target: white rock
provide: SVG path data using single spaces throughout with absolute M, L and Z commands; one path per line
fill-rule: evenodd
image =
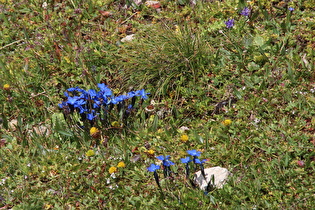
M 8 124 L 9 129 L 13 131 L 16 131 L 18 124 L 18 120 L 16 119 L 12 119 Z
M 133 2 L 137 5 L 141 5 L 142 4 L 142 0 L 133 0 Z
M 33 127 L 33 132 L 34 130 L 37 135 L 45 136 L 49 136 L 51 134 L 51 130 L 47 127 L 43 125 L 39 125 L 41 126 L 37 126 Z
M 133 36 L 136 34 L 130 34 L 132 35 L 128 35 L 120 40 L 122 41 L 120 42 L 128 42 L 132 41 L 135 37 Z
M 197 171 L 194 176 L 194 179 L 195 183 L 199 185 L 200 189 L 206 191 L 208 184 L 211 180 L 213 174 L 214 178 L 214 186 L 217 188 L 222 188 L 223 186 L 226 182 L 228 178 L 228 177 L 232 175 L 226 168 L 224 168 L 217 166 L 218 167 L 206 168 L 204 169 L 206 177 L 206 180 L 203 176 L 201 172 L 202 171 Z
M 159 1 L 146 1 L 145 3 L 146 5 L 151 7 L 157 9 L 161 7 L 161 5 Z

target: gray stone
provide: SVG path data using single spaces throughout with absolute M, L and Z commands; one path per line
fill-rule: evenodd
M 220 188 L 224 187 L 223 186 L 226 182 L 228 178 L 228 177 L 232 175 L 226 168 L 224 168 L 217 166 L 218 167 L 206 168 L 204 169 L 206 177 L 206 180 L 204 177 L 201 172 L 202 171 L 197 171 L 194 176 L 194 180 L 197 185 L 201 188 L 199 189 L 206 191 L 208 184 L 212 179 L 212 175 L 214 179 L 214 186 L 212 187 Z

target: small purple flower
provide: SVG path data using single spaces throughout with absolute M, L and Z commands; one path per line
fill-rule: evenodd
M 293 10 L 294 12 L 294 8 L 293 7 L 289 7 L 288 10 L 292 12 Z
M 247 16 L 247 18 L 250 14 L 251 10 L 247 7 L 245 7 L 241 12 L 240 14 L 244 16 Z
M 227 28 L 232 28 L 234 25 L 234 21 L 235 23 L 234 19 L 230 19 L 224 22 Z

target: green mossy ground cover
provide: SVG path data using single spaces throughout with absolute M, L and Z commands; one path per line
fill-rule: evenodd
M 11 209 L 214 209 L 311 209 L 315 202 L 314 176 L 315 162 L 315 51 L 314 1 L 195 1 L 173 1 L 161 0 L 158 10 L 146 4 L 136 4 L 131 1 L 80 1 L 18 1 L 0 0 L 0 86 L 1 133 L 0 150 L 0 208 Z M 112 105 L 110 116 L 101 123 L 88 124 L 81 119 L 78 113 L 68 114 L 57 105 L 68 98 L 63 93 L 71 87 L 99 90 L 98 83 L 105 83 L 115 96 L 142 89 L 150 93 L 147 100 L 138 99 L 127 123 L 118 107 Z M 200 150 L 205 167 L 221 166 L 227 168 L 233 174 L 222 189 L 214 189 L 204 192 L 195 187 L 185 175 L 185 165 L 178 160 L 186 156 L 186 150 Z M 151 163 L 156 163 L 158 155 L 169 155 L 173 163 L 170 176 L 164 177 L 162 169 L 158 170 L 160 188 L 156 183 L 153 173 L 147 170 Z M 120 39 L 135 33 L 133 41 L 123 43 Z M 240 14 L 245 7 L 250 9 L 248 16 Z M 234 19 L 234 24 L 229 29 L 225 22 Z

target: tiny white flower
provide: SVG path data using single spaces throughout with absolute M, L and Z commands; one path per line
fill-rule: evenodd
M 42 5 L 42 7 L 43 9 L 47 9 L 48 4 L 46 3 L 48 2 L 44 2 Z
M 113 173 L 109 176 L 114 179 L 116 178 L 116 177 L 115 173 Z

